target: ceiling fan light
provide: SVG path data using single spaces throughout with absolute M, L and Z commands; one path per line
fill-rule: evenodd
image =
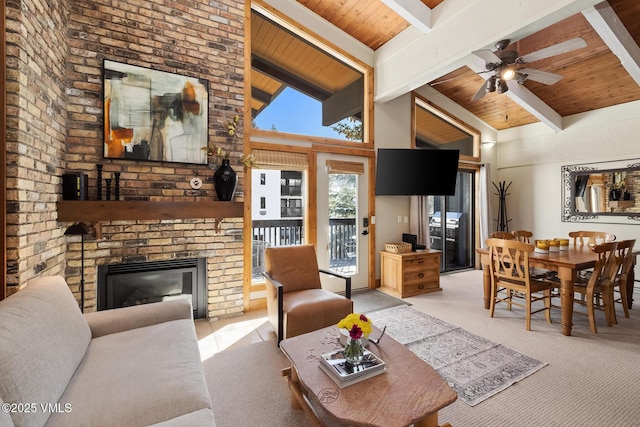
M 507 92 L 509 89 L 506 81 L 504 80 L 500 80 L 498 87 L 498 93 L 502 94 L 503 93 Z
M 516 81 L 520 84 L 524 84 L 525 80 L 527 79 L 528 75 L 520 72 L 517 72 L 515 77 Z
M 510 80 L 514 78 L 516 74 L 516 72 L 513 68 L 509 67 L 506 67 L 500 71 L 500 77 L 502 81 Z
M 496 80 L 494 76 L 490 77 L 487 83 L 486 90 L 487 93 L 494 92 L 495 92 L 496 88 Z

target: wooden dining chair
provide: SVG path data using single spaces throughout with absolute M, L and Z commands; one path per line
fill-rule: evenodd
M 569 232 L 569 237 L 573 239 L 573 246 L 579 246 L 588 245 L 592 246 L 601 243 L 616 241 L 616 236 L 609 233 L 598 231 L 588 231 L 583 230 L 577 231 Z M 591 276 L 593 270 L 589 268 L 578 272 L 578 281 L 582 282 L 586 284 Z
M 557 272 L 540 268 L 533 268 L 533 266 L 530 270 L 530 277 L 536 279 L 545 279 L 553 276 L 557 276 Z M 533 232 L 526 230 L 514 230 L 511 234 L 513 235 L 514 239 L 524 243 L 530 243 L 533 236 Z
M 505 231 L 495 231 L 490 234 L 490 238 L 503 239 L 512 240 L 516 239 L 512 233 Z
M 606 232 L 594 231 L 573 231 L 569 233 L 569 237 L 573 239 L 574 246 L 593 245 L 607 242 L 611 242 L 616 240 L 616 236 L 612 234 Z
M 549 281 L 532 279 L 530 275 L 529 262 L 529 255 L 534 249 L 533 245 L 513 240 L 490 238 L 486 242 L 489 249 L 491 260 L 489 265 L 491 281 L 490 317 L 494 317 L 495 307 L 498 303 L 504 302 L 507 306 L 507 310 L 511 310 L 512 305 L 524 308 L 526 312 L 526 331 L 531 330 L 531 315 L 539 312 L 544 311 L 547 322 L 551 324 L 551 293 L 552 285 Z M 531 305 L 538 301 L 544 301 L 544 307 L 533 310 Z M 524 302 L 520 302 L 518 295 L 524 296 Z
M 578 304 L 586 306 L 591 332 L 597 333 L 595 314 L 595 310 L 599 309 L 604 311 L 608 327 L 614 324 L 612 309 L 613 305 L 612 294 L 610 289 L 617 276 L 619 264 L 617 263 L 616 254 L 617 242 L 605 242 L 591 247 L 591 250 L 599 256 L 595 265 L 587 280 L 578 277 L 574 284 L 574 293 L 580 294 L 580 298 L 574 298 L 574 304 Z M 548 280 L 556 289 L 560 290 L 560 280 Z M 574 310 L 574 314 L 585 314 L 578 311 Z
M 533 237 L 533 233 L 531 231 L 525 230 L 514 230 L 511 234 L 513 235 L 516 240 L 526 243 L 531 243 L 531 238 Z
M 613 323 L 617 323 L 617 319 L 615 311 L 615 304 L 619 303 L 622 305 L 625 317 L 629 318 L 628 304 L 627 285 L 629 278 L 633 268 L 633 250 L 636 239 L 618 241 L 615 254 L 618 267 L 617 273 L 610 289 L 610 296 Z

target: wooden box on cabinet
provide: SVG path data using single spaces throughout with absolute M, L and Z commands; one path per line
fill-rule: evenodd
M 424 293 L 427 293 L 441 290 L 439 285 L 440 275 L 440 261 L 441 251 L 433 250 L 428 250 L 420 252 L 400 253 L 392 253 L 384 251 L 380 251 L 381 259 L 381 286 L 380 290 L 396 297 L 403 298 Z

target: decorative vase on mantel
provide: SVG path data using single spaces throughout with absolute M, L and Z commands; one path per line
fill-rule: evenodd
M 216 170 L 213 176 L 214 187 L 219 201 L 232 201 L 238 180 L 237 174 L 231 167 L 228 159 L 223 159 L 221 165 Z
M 610 192 L 609 196 L 611 201 L 612 200 L 615 201 L 619 201 L 621 198 L 623 193 L 621 189 L 617 188 L 613 188 Z

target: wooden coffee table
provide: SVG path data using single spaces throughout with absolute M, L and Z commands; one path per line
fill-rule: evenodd
M 387 372 L 341 389 L 318 365 L 318 359 L 321 354 L 340 348 L 338 327 L 332 326 L 320 330 L 283 340 L 281 344 L 281 349 L 291 362 L 291 367 L 283 370 L 283 375 L 287 378 L 292 394 L 291 403 L 294 408 L 303 409 L 316 426 L 324 425 L 315 408 L 320 408 L 320 413 L 326 413 L 333 421 L 352 426 L 378 426 L 385 427 L 414 425 L 421 427 L 438 427 L 438 411 L 457 400 L 457 394 L 439 375 L 432 367 L 420 359 L 403 345 L 386 335 L 382 339 L 379 344 L 370 343 L 367 348 L 386 362 Z M 380 336 L 380 331 L 374 328 L 373 337 Z

